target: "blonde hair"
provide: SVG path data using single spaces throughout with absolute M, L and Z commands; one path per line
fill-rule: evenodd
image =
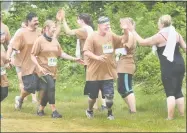
M 43 34 L 46 28 L 47 27 L 51 27 L 52 24 L 55 24 L 55 22 L 51 20 L 46 20 L 43 26 L 42 32 Z
M 165 28 L 166 27 L 167 27 L 171 25 L 172 24 L 172 20 L 171 16 L 167 14 L 168 15 L 164 15 L 159 18 L 159 23 L 163 24 Z
M 132 18 L 128 17 L 124 17 L 126 18 L 122 18 L 119 20 L 130 22 L 135 28 L 135 22 Z

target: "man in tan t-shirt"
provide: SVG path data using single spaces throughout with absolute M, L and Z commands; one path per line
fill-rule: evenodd
M 89 106 L 87 110 L 86 109 L 86 114 L 88 118 L 93 118 L 93 106 L 98 96 L 99 89 L 101 89 L 103 97 L 105 97 L 106 103 L 106 105 L 108 109 L 108 117 L 106 117 L 110 120 L 114 119 L 111 108 L 113 104 L 114 91 L 113 84 L 113 79 L 117 79 L 117 75 L 115 57 L 115 49 L 122 47 L 122 39 L 124 43 L 128 39 L 124 36 L 118 36 L 110 31 L 110 22 L 108 17 L 101 16 L 98 20 L 98 30 L 94 32 L 87 38 L 83 51 L 84 51 L 84 55 L 88 56 L 88 59 L 86 76 L 85 95 L 89 95 Z
M 29 13 L 26 17 L 26 21 L 28 25 L 27 27 L 19 30 L 12 41 L 12 46 L 13 50 L 18 51 L 20 51 L 19 55 L 20 57 L 19 63 L 21 67 L 21 71 L 22 79 L 24 85 L 24 89 L 21 93 L 20 96 L 16 96 L 15 99 L 15 108 L 17 109 L 21 109 L 22 104 L 25 97 L 32 93 L 34 94 L 37 89 L 39 89 L 38 86 L 38 78 L 36 74 L 35 73 L 36 66 L 31 59 L 31 54 L 30 56 L 31 50 L 35 40 L 41 35 L 41 32 L 37 30 L 39 24 L 37 15 L 34 13 Z

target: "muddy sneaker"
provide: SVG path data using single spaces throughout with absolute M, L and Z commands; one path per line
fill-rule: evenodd
M 114 117 L 112 113 L 112 110 L 110 110 L 108 111 L 108 115 L 107 119 L 112 120 L 114 120 Z
M 44 116 L 45 115 L 44 110 L 38 110 L 37 113 L 38 116 Z
M 107 119 L 112 120 L 114 120 L 114 116 L 113 115 L 109 115 L 107 118 Z
M 15 99 L 15 109 L 20 110 L 22 106 L 23 101 L 22 101 L 20 96 L 16 96 Z
M 93 112 L 94 111 L 90 111 L 86 110 L 86 114 L 87 118 L 92 119 L 94 117 Z
M 63 115 L 59 114 L 56 110 L 54 111 L 53 112 L 51 115 L 52 118 L 62 118 L 62 116 Z

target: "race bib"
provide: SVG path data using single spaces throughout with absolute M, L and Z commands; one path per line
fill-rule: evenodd
M 48 59 L 48 66 L 56 66 L 57 64 L 57 58 L 55 57 L 51 57 L 49 58 Z
M 127 55 L 127 52 L 125 48 L 119 48 L 115 50 L 115 54 L 118 55 L 119 54 L 123 55 Z
M 113 48 L 112 44 L 104 44 L 103 46 L 102 44 L 103 53 L 106 54 L 113 53 Z
M 5 75 L 6 74 L 6 70 L 5 67 L 0 67 L 1 73 L 1 75 Z

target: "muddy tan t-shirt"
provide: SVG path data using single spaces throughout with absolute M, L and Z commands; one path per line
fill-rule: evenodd
M 1 77 L 0 86 L 3 87 L 8 87 L 8 79 L 6 73 L 5 63 L 6 59 L 6 52 L 1 50 L 1 63 L 0 61 L 1 67 L 0 65 L 1 73 Z M 1 45 L 3 45 L 2 43 Z
M 32 54 L 37 57 L 37 60 L 40 66 L 44 68 L 46 73 L 50 75 L 55 79 L 56 79 L 57 69 L 58 56 L 59 58 L 63 52 L 59 43 L 57 39 L 55 38 L 53 38 L 51 42 L 47 41 L 43 35 L 36 40 L 32 49 L 31 54 Z M 43 74 L 38 72 L 39 77 L 40 76 L 45 75 Z
M 37 31 L 32 31 L 27 28 L 23 28 L 25 29 L 22 29 L 15 35 L 13 40 L 12 43 L 12 48 L 16 50 L 20 50 L 19 57 L 20 55 L 21 60 L 20 62 L 21 66 L 21 70 L 22 76 L 33 74 L 35 70 L 36 66 L 32 60 L 31 59 L 31 52 L 33 45 L 36 40 L 41 34 L 41 32 L 36 30 Z
M 107 80 L 112 79 L 116 79 L 117 77 L 116 65 L 115 56 L 115 49 L 122 47 L 122 45 L 121 43 L 122 37 L 118 36 L 113 33 L 108 33 L 104 36 L 99 35 L 98 31 L 94 32 L 87 38 L 83 51 L 84 49 L 84 53 L 85 51 L 89 51 L 98 56 L 103 55 L 104 55 L 107 57 L 105 62 L 98 61 L 90 58 L 88 58 L 87 70 L 86 75 L 86 80 L 88 81 Z
M 124 43 L 126 44 L 124 48 L 126 49 L 127 53 L 127 55 L 122 55 L 117 63 L 117 72 L 119 73 L 123 73 L 134 74 L 136 68 L 135 65 L 134 57 L 136 46 L 136 40 L 134 40 L 134 43 L 130 44 Z
M 19 67 L 21 67 L 21 57 L 19 53 L 18 53 L 13 57 L 12 61 L 13 59 L 13 65 Z M 12 42 L 16 42 L 14 40 L 15 36 L 19 33 L 21 29 L 24 29 L 22 28 L 21 28 L 17 30 L 14 35 L 11 39 L 9 44 L 8 47 L 12 48 L 13 44 Z

